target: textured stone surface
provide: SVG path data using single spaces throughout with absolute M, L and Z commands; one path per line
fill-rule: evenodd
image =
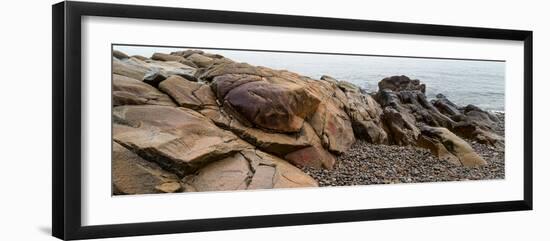
M 468 143 L 445 128 L 439 127 L 435 127 L 423 126 L 421 129 L 421 136 L 418 143 L 419 146 L 430 149 L 434 155 L 441 159 L 457 165 L 461 165 L 469 167 L 476 167 L 485 165 L 488 163 L 474 151 Z
M 113 87 L 112 85 L 113 104 L 114 106 L 125 105 L 142 105 L 147 104 L 154 105 L 158 105 L 175 106 L 175 104 L 170 98 L 170 97 L 151 86 L 141 81 L 124 76 L 123 75 L 113 74 Z
M 207 118 L 191 109 L 161 106 L 143 105 L 141 106 L 121 106 L 113 108 L 113 119 L 120 124 L 114 125 L 114 140 L 149 160 L 157 162 L 161 166 L 182 176 L 195 170 L 200 167 L 251 146 L 230 132 L 219 128 Z
M 174 192 L 181 191 L 181 186 L 177 176 L 162 169 L 156 164 L 145 160 L 129 150 L 117 143 L 113 143 L 112 166 L 113 192 L 115 194 L 146 194 L 151 193 Z
M 312 178 L 287 162 L 281 159 L 266 153 L 256 150 L 251 149 L 240 152 L 205 167 L 200 170 L 194 175 L 184 178 L 185 191 L 222 191 L 235 190 L 258 189 L 285 188 L 304 187 L 317 187 L 318 183 Z
M 159 89 L 161 90 L 173 98 L 180 106 L 189 108 L 194 109 L 200 109 L 204 108 L 208 106 L 217 107 L 216 98 L 209 85 L 203 83 L 193 82 L 186 79 L 177 75 L 173 75 L 159 84 Z

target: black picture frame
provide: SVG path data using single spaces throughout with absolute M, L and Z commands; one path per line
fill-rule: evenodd
M 532 98 L 532 77 L 533 31 L 405 23 L 269 14 L 145 6 L 127 5 L 81 2 L 61 2 L 52 6 L 53 39 L 52 44 L 53 85 L 52 158 L 53 191 L 52 198 L 52 235 L 64 240 L 159 234 L 284 226 L 405 218 L 526 210 L 532 210 Z M 136 223 L 92 226 L 82 226 L 81 221 L 81 126 L 81 20 L 82 16 L 95 16 L 203 22 L 319 29 L 361 31 L 372 32 L 490 39 L 523 41 L 524 46 L 524 187 L 523 199 L 498 202 L 472 203 L 394 208 L 291 214 L 191 220 L 179 220 L 159 222 L 141 222 L 136 219 Z

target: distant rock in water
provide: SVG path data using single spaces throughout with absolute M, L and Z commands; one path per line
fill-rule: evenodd
M 170 53 L 156 53 L 150 58 L 139 56 L 129 56 L 119 51 L 113 51 L 113 136 L 116 154 L 113 160 L 115 194 L 129 194 L 163 192 L 236 190 L 297 187 L 317 187 L 318 183 L 297 167 L 331 170 L 336 164 L 337 156 L 347 152 L 357 139 L 379 145 L 417 146 L 429 149 L 438 159 L 467 167 L 483 166 L 487 163 L 462 137 L 497 148 L 504 148 L 504 138 L 496 133 L 499 118 L 472 105 L 459 107 L 442 95 L 430 101 L 425 97 L 426 86 L 418 80 L 412 80 L 406 76 L 393 76 L 382 79 L 378 84 L 379 90 L 364 90 L 348 82 L 325 75 L 318 80 L 285 70 L 276 70 L 233 61 L 223 56 L 196 50 L 187 50 Z

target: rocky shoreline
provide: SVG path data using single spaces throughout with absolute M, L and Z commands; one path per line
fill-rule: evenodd
M 377 90 L 365 90 L 348 82 L 324 75 L 317 79 L 288 71 L 236 62 L 221 55 L 195 50 L 188 50 L 169 53 L 155 53 L 151 57 L 131 56 L 115 50 L 112 57 L 113 141 L 112 170 L 113 195 L 132 194 L 213 191 L 377 184 L 381 183 L 426 182 L 504 178 L 504 115 L 485 111 L 473 105 L 457 106 L 441 94 L 429 101 L 425 95 L 426 87 L 421 81 L 404 76 L 390 76 L 379 81 Z
M 320 186 L 339 186 L 404 183 L 438 182 L 449 181 L 482 180 L 505 179 L 504 150 L 472 141 L 468 141 L 472 147 L 488 164 L 478 168 L 470 168 L 462 166 L 458 166 L 439 160 L 427 149 L 412 146 L 378 145 L 372 144 L 359 139 L 347 152 L 337 158 L 337 163 L 333 170 L 319 169 L 307 167 L 300 167 L 303 171 L 317 180 Z M 504 128 L 504 114 L 497 113 L 503 134 Z

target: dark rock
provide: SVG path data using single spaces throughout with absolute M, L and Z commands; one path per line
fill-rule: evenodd
M 401 91 L 405 90 L 414 91 L 419 91 L 423 93 L 425 93 L 426 87 L 424 84 L 420 84 L 420 81 L 416 79 L 412 80 L 409 77 L 402 75 L 400 76 L 394 76 L 385 78 L 378 83 L 378 86 L 380 90 L 387 89 L 394 91 Z

